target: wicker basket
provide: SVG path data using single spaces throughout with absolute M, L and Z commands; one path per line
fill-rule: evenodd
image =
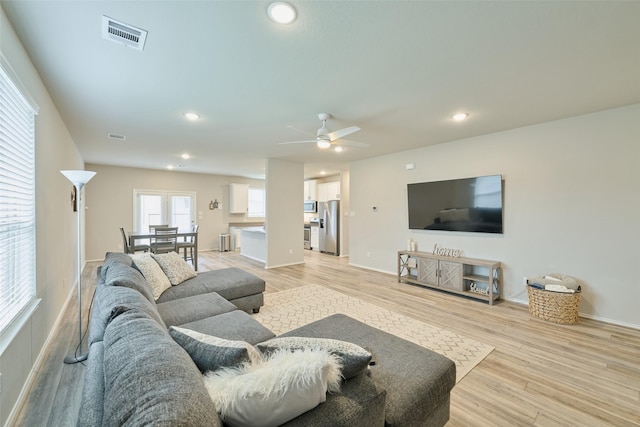
M 527 286 L 529 302 L 529 311 L 532 316 L 548 321 L 560 324 L 576 324 L 578 321 L 578 309 L 580 302 L 581 292 L 569 293 L 563 293 L 543 290 L 535 288 L 531 286 Z

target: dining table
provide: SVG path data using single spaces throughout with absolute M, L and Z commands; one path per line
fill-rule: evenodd
M 183 238 L 186 242 L 188 237 L 193 237 L 194 250 L 193 255 L 193 266 L 195 271 L 199 270 L 198 269 L 198 232 L 179 232 L 177 233 L 178 239 Z M 131 248 L 135 247 L 135 242 L 138 240 L 150 240 L 156 237 L 155 233 L 148 232 L 137 232 L 133 231 L 128 233 L 129 244 Z

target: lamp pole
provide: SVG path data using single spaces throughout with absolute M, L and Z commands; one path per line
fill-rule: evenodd
M 78 201 L 77 220 L 77 283 L 78 305 L 78 345 L 73 355 L 65 357 L 64 364 L 72 364 L 84 361 L 88 358 L 88 353 L 82 353 L 82 298 L 81 294 L 82 256 L 81 246 L 82 240 L 81 227 L 82 199 L 81 192 L 87 182 L 96 175 L 96 172 L 81 170 L 64 170 L 60 172 L 74 185 L 76 192 L 76 196 Z

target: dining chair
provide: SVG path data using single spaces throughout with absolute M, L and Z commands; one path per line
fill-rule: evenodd
M 155 225 L 149 225 L 149 231 L 150 233 L 154 233 L 156 228 L 160 227 L 161 228 L 165 228 L 169 227 L 169 224 L 157 224 Z
M 150 250 L 150 246 L 145 244 L 135 245 L 132 248 L 130 245 L 123 227 L 119 227 L 122 235 L 123 243 L 123 249 L 124 253 L 128 254 L 132 254 L 138 251 L 148 252 Z
M 189 258 L 193 262 L 193 252 L 195 248 L 195 236 L 189 236 L 184 238 L 184 242 L 178 242 L 178 253 L 182 249 L 184 249 L 184 259 L 186 262 Z M 192 226 L 192 232 L 197 233 L 200 226 L 196 224 Z M 188 257 L 187 252 L 190 252 Z
M 155 254 L 161 253 L 178 252 L 177 239 L 178 227 L 156 227 L 154 231 L 154 237 L 151 245 L 151 249 Z

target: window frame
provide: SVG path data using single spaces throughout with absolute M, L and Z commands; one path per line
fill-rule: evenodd
M 248 205 L 247 216 L 249 218 L 264 218 L 266 215 L 266 189 L 261 187 L 253 187 L 249 186 L 247 194 L 247 207 Z M 252 206 L 253 208 L 251 193 L 254 192 L 260 191 L 262 195 L 262 202 L 261 200 L 262 209 L 257 211 L 252 210 Z
M 156 195 L 161 197 L 161 218 L 158 223 L 166 223 L 172 226 L 174 226 L 170 220 L 173 215 L 172 205 L 171 201 L 173 197 L 190 197 L 192 201 L 191 205 L 190 220 L 190 224 L 191 226 L 196 223 L 197 205 L 196 191 L 162 190 L 155 190 L 133 189 L 133 221 L 132 223 L 133 231 L 140 232 L 145 232 L 149 229 L 142 229 L 142 225 L 139 219 L 139 214 L 138 197 L 141 195 Z M 190 232 L 190 229 L 180 229 L 179 232 Z
M 4 160 L 0 165 L 0 184 L 4 185 L 3 202 L 10 207 L 0 212 L 0 227 L 4 226 L 0 231 L 0 253 L 9 254 L 5 259 L 0 258 L 0 275 L 5 276 L 0 279 L 0 293 L 5 302 L 0 301 L 0 353 L 1 355 L 36 309 L 40 301 L 37 297 L 36 230 L 36 152 L 35 123 L 39 108 L 30 96 L 5 57 L 0 53 L 0 107 L 5 111 L 0 113 L 0 151 L 5 151 Z M 15 173 L 16 170 L 28 172 L 22 175 Z M 7 303 L 9 294 L 14 301 Z M 8 280 L 10 275 L 18 278 Z

